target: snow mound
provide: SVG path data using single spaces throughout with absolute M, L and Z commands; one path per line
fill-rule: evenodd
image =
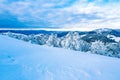
M 63 49 L 56 48 L 44 46 L 41 46 L 28 43 L 18 40 L 5 36 L 0 35 L 0 46 L 1 44 L 0 51 L 0 80 L 118 80 L 120 75 L 120 59 L 107 57 L 98 55 L 84 53 L 79 51 L 75 51 Z

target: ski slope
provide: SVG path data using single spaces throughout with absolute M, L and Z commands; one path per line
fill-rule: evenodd
M 41 46 L 29 43 L 30 42 L 25 42 L 15 39 L 5 36 L 0 35 L 0 80 L 119 80 L 120 74 L 120 59 L 114 58 L 98 55 L 93 54 L 85 53 L 82 52 L 69 50 L 58 48 L 49 47 L 45 46 Z

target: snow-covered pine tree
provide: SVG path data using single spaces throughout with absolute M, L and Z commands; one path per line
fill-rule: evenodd
M 36 34 L 38 35 L 30 35 L 32 36 L 31 39 L 31 43 L 33 43 L 41 45 L 45 45 L 47 40 L 48 40 L 48 35 L 40 34 Z
M 47 41 L 46 40 L 46 45 L 55 47 L 59 46 L 59 41 L 57 39 L 57 35 L 56 34 L 53 34 L 49 35 L 49 37 Z
M 109 56 L 116 57 L 120 57 L 120 47 L 119 43 L 110 43 L 106 45 L 107 49 L 106 47 L 106 55 Z
M 101 55 L 105 55 L 106 51 L 106 47 L 107 48 L 105 44 L 101 41 L 97 40 L 99 41 L 92 42 L 91 45 L 91 49 L 90 49 L 92 53 L 101 54 Z

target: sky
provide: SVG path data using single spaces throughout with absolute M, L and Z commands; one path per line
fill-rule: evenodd
M 0 28 L 46 28 L 69 29 L 78 29 L 83 28 L 87 29 L 98 28 L 115 28 L 120 29 L 120 0 L 0 0 Z

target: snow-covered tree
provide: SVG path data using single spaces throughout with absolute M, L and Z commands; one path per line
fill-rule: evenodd
M 90 50 L 90 44 L 83 40 L 80 39 L 76 41 L 75 50 L 86 52 Z
M 1 35 L 4 35 L 14 38 L 25 41 L 29 41 L 30 40 L 28 35 L 26 35 L 18 33 L 6 32 L 8 33 L 4 33 Z
M 101 41 L 97 40 L 99 41 L 92 42 L 91 47 L 91 52 L 94 53 L 104 55 L 106 52 L 106 48 L 107 48 L 105 44 Z
M 107 45 L 106 54 L 107 56 L 120 57 L 120 47 L 119 43 L 110 43 L 108 44 Z
M 46 44 L 46 42 L 48 39 L 48 35 L 40 34 L 36 35 L 31 35 L 31 43 L 33 43 L 37 44 L 42 45 Z
M 80 51 L 85 51 L 85 52 L 89 50 L 90 44 L 82 40 L 81 39 L 81 38 L 78 32 L 69 32 L 61 42 L 62 47 L 69 49 Z
M 57 41 L 57 35 L 56 34 L 53 34 L 49 35 L 49 37 L 47 41 L 46 40 L 46 45 L 55 47 L 59 46 L 58 43 L 59 45 L 59 41 Z
M 75 40 L 76 39 L 78 39 L 79 35 L 77 32 L 69 32 L 63 39 L 62 37 L 61 46 L 68 49 L 73 49 L 74 51 L 75 48 L 75 43 L 76 45 Z

